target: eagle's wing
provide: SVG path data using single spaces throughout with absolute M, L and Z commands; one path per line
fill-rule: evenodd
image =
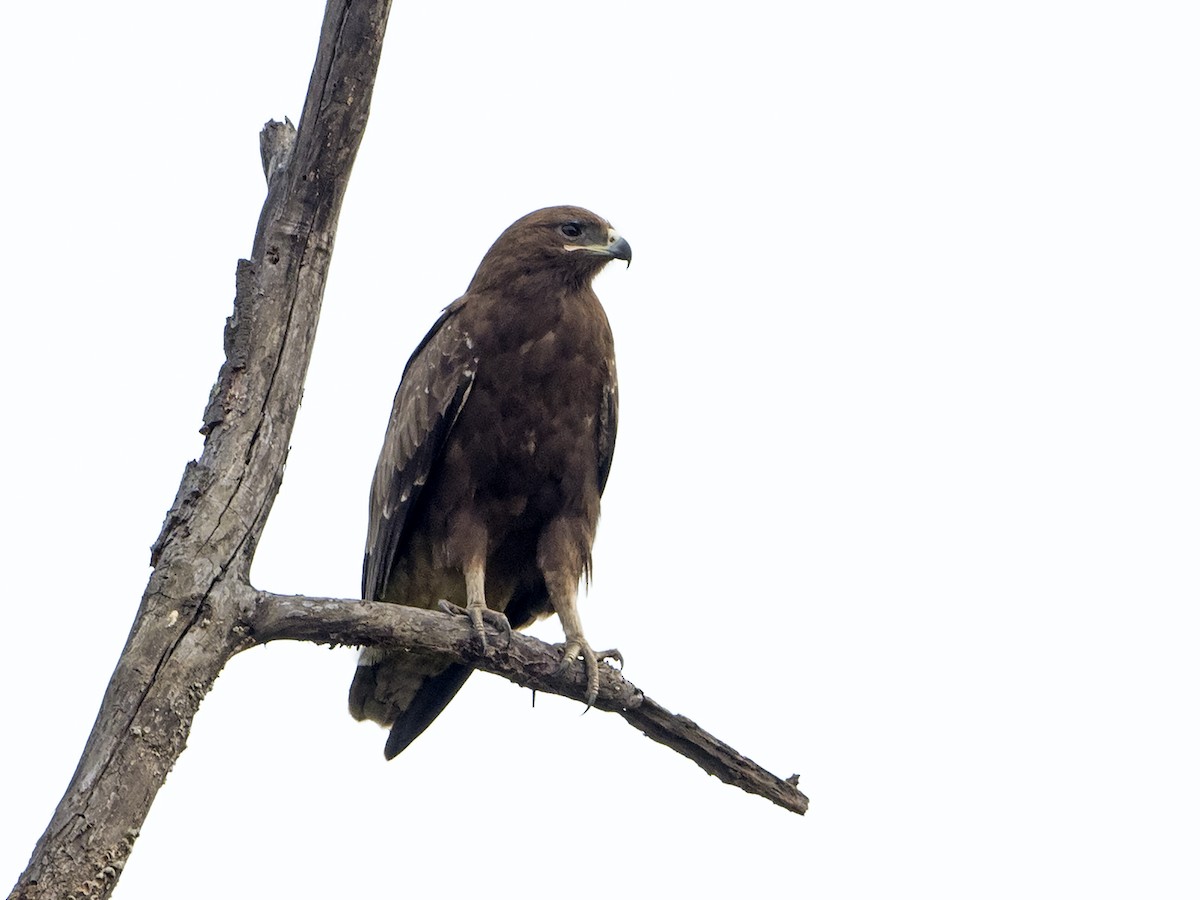
M 393 566 L 403 548 L 411 525 L 410 515 L 442 452 L 446 440 L 472 389 L 478 360 L 470 337 L 455 321 L 463 301 L 459 300 L 447 307 L 408 360 L 398 389 L 371 488 L 369 526 L 363 569 L 363 599 L 381 600 Z
M 612 464 L 616 438 L 618 415 L 618 386 L 614 360 L 610 358 L 608 368 L 609 378 L 603 389 L 600 409 L 597 426 L 598 472 L 598 493 L 603 494 Z
M 363 599 L 383 600 L 395 565 L 406 551 L 419 518 L 413 514 L 423 488 L 434 474 L 449 435 L 472 389 L 478 361 L 470 336 L 461 328 L 457 314 L 465 302 L 461 299 L 448 306 L 408 360 L 395 399 L 371 488 L 369 528 L 363 567 Z M 363 651 L 349 694 L 350 711 L 358 719 L 369 718 L 395 726 L 385 751 L 390 759 L 427 726 L 455 694 L 472 671 L 469 667 L 450 665 L 416 652 L 393 657 L 374 647 Z M 409 698 L 401 705 L 395 705 L 396 692 Z

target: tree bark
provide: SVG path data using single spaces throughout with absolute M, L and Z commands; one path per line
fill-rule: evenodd
M 248 579 L 253 555 L 279 487 L 312 348 L 342 200 L 367 118 L 391 0 L 329 0 L 300 124 L 268 122 L 260 140 L 268 188 L 250 258 L 237 263 L 235 307 L 224 332 L 226 357 L 204 413 L 202 457 L 186 465 L 180 488 L 152 551 L 152 575 L 74 776 L 9 898 L 108 897 L 116 884 L 155 795 L 184 748 L 194 714 L 226 662 L 240 650 L 275 638 L 343 644 L 384 644 L 441 650 L 464 662 L 540 690 L 582 698 L 585 680 L 578 664 L 558 674 L 558 650 L 521 634 L 483 659 L 472 656 L 466 622 L 451 616 L 385 604 L 278 596 L 253 590 Z M 613 670 L 604 671 L 597 707 L 618 712 L 647 735 L 677 749 L 714 775 L 801 814 L 808 801 L 793 785 L 767 773 L 682 717 L 666 712 Z
M 310 356 L 343 196 L 366 123 L 390 0 L 329 0 L 324 18 L 318 53 L 293 148 L 277 128 L 266 140 L 271 176 L 250 259 L 238 262 L 234 311 L 225 328 L 226 359 L 204 416 L 205 447 L 199 460 L 187 464 L 178 494 L 152 552 L 153 572 L 77 770 L 11 896 L 21 898 L 108 897 L 114 887 L 155 794 L 184 747 L 193 716 L 226 661 L 247 641 L 240 622 L 252 557 L 279 486 Z
M 349 645 L 390 643 L 409 648 L 431 649 L 534 690 L 584 700 L 587 676 L 579 664 L 559 673 L 561 654 L 557 648 L 516 632 L 508 646 L 500 648 L 498 640 L 489 641 L 490 652 L 483 658 L 475 652 L 471 629 L 465 618 L 391 604 L 276 595 L 259 591 L 248 613 L 247 630 L 256 644 L 282 638 Z M 800 815 L 807 811 L 808 798 L 796 788 L 795 777 L 781 780 L 683 716 L 670 713 L 609 666 L 602 666 L 599 692 L 594 707 L 619 714 L 648 737 L 689 758 L 709 774 Z

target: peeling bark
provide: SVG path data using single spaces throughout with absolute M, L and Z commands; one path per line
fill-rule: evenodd
M 205 448 L 199 460 L 187 464 L 180 487 L 152 553 L 153 573 L 73 779 L 11 895 L 17 898 L 108 897 L 114 887 L 154 797 L 184 747 L 196 709 L 227 660 L 246 643 L 240 616 L 253 554 L 279 486 L 312 347 L 342 199 L 365 126 L 390 0 L 329 0 L 300 126 L 291 141 L 289 126 L 269 126 L 264 156 L 271 179 L 250 258 L 238 264 L 234 310 L 225 332 L 226 357 L 204 416 Z
M 489 641 L 488 655 L 480 657 L 474 649 L 471 628 L 466 618 L 391 604 L 279 595 L 258 592 L 247 614 L 247 633 L 256 644 L 283 638 L 346 645 L 391 644 L 400 647 L 437 651 L 478 669 L 499 675 L 521 686 L 583 701 L 587 686 L 584 668 L 578 663 L 559 673 L 561 652 L 554 646 L 516 632 L 508 646 L 500 646 L 499 638 Z M 792 780 L 775 776 L 681 715 L 673 714 L 647 696 L 611 666 L 602 666 L 599 692 L 594 707 L 617 713 L 648 737 L 680 753 L 717 778 L 801 815 L 807 810 L 808 800 Z
M 268 122 L 260 141 L 268 189 L 249 260 L 238 261 L 234 309 L 225 329 L 225 359 L 203 416 L 204 449 L 200 459 L 187 463 L 180 486 L 151 554 L 154 569 L 74 776 L 9 898 L 109 897 L 155 796 L 184 747 L 194 715 L 225 663 L 240 650 L 277 638 L 340 644 L 389 644 L 442 651 L 465 663 L 541 691 L 582 699 L 586 683 L 579 664 L 558 674 L 559 651 L 522 634 L 480 659 L 472 654 L 469 627 L 462 618 L 386 604 L 273 595 L 251 588 L 248 578 L 253 555 L 279 487 L 312 348 L 342 200 L 365 126 L 391 0 L 328 0 L 316 61 L 298 130 L 289 123 Z M 683 717 L 672 715 L 611 669 L 603 670 L 597 708 L 616 712 L 651 738 L 677 750 L 715 776 L 800 814 L 808 803 L 792 781 L 775 778 Z

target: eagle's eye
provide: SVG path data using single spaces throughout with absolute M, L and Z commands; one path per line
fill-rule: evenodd
M 561 225 L 559 229 L 561 234 L 569 239 L 575 239 L 581 236 L 584 230 L 580 223 L 572 221 Z

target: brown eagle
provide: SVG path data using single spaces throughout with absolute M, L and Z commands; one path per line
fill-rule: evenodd
M 582 656 L 587 672 L 589 706 L 598 692 L 598 660 L 619 653 L 594 653 L 584 636 L 575 599 L 582 576 L 590 574 L 591 549 L 614 450 L 618 399 L 613 340 L 607 317 L 590 283 L 610 259 L 631 260 L 631 247 L 605 220 L 582 208 L 562 206 L 532 212 L 507 227 L 485 255 L 464 295 L 448 306 L 408 360 L 395 399 L 372 486 L 363 580 L 363 598 L 423 607 L 453 609 L 470 616 L 480 648 L 486 649 L 485 620 L 505 632 L 557 612 L 565 632 L 563 666 Z M 365 648 L 348 696 L 352 715 L 391 727 L 384 754 L 390 759 L 407 747 L 440 714 L 473 670 L 437 654 Z

